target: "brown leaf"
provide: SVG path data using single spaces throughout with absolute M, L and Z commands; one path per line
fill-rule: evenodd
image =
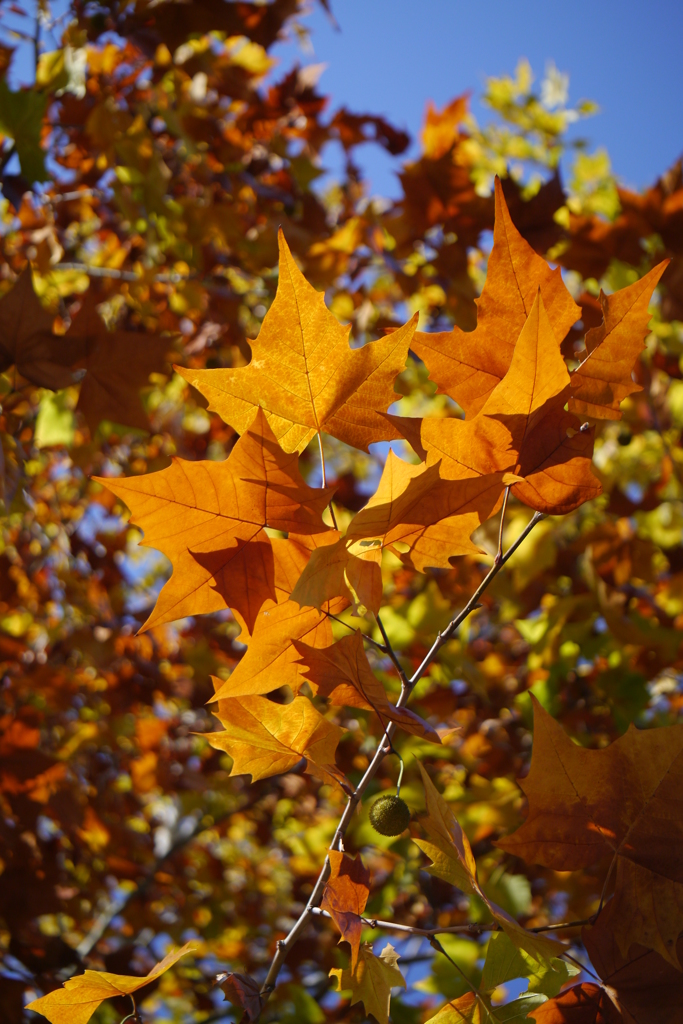
M 37 385 L 55 390 L 66 387 L 74 382 L 74 377 L 69 368 L 84 354 L 83 346 L 79 342 L 53 333 L 54 316 L 43 307 L 34 290 L 31 268 L 28 263 L 10 290 L 0 300 L 0 372 L 15 364 L 20 375 Z
M 622 955 L 612 928 L 613 901 L 609 901 L 600 915 L 595 926 L 582 930 L 582 939 L 593 966 L 603 980 L 617 996 L 619 1004 L 624 1012 L 630 1015 L 634 1024 L 678 1024 L 683 1003 L 683 974 L 654 951 L 637 944 L 631 946 L 627 956 Z M 683 962 L 683 934 L 678 938 L 677 951 L 679 962 Z
M 226 975 L 219 985 L 224 994 L 226 1001 L 245 1011 L 244 1018 L 249 1022 L 258 1020 L 263 1006 L 263 1002 L 258 984 L 250 977 L 243 974 L 230 972 Z
M 340 931 L 343 940 L 347 941 L 351 947 L 351 972 L 356 970 L 360 948 L 362 927 L 362 917 L 369 896 L 370 876 L 360 857 L 352 858 L 341 852 L 330 850 L 327 855 L 330 861 L 330 876 L 325 889 L 321 905 L 322 909 L 329 912 Z
M 323 293 L 317 292 L 301 274 L 280 230 L 280 272 L 276 297 L 264 319 L 258 338 L 252 342 L 252 360 L 248 366 L 236 369 L 189 370 L 178 367 L 178 372 L 206 396 L 210 408 L 242 434 L 260 405 L 276 437 L 287 452 L 302 451 L 321 430 L 366 451 L 368 444 L 396 436 L 382 414 L 397 397 L 393 389 L 395 377 L 403 370 L 418 317 L 385 338 L 356 349 L 349 348 L 350 326 L 343 328 L 325 305 Z
M 356 707 L 374 711 L 378 716 L 384 729 L 390 720 L 395 722 L 408 733 L 421 736 L 436 743 L 441 743 L 439 735 L 429 724 L 407 708 L 399 708 L 389 702 L 384 688 L 373 672 L 368 661 L 360 630 L 325 648 L 314 648 L 295 640 L 294 645 L 301 657 L 302 673 L 312 686 L 315 693 L 326 697 L 334 705 Z
M 637 282 L 610 295 L 600 294 L 603 316 L 603 324 L 588 331 L 585 338 L 586 356 L 571 376 L 572 394 L 569 404 L 570 410 L 582 415 L 600 419 L 621 419 L 620 403 L 629 395 L 643 389 L 631 379 L 633 368 L 644 347 L 644 339 L 647 334 L 650 317 L 649 304 L 653 291 L 670 261 L 664 260 Z
M 530 804 L 527 819 L 516 832 L 497 843 L 501 848 L 526 860 L 559 870 L 579 870 L 610 856 L 616 858 L 617 870 L 612 922 L 619 948 L 625 956 L 634 942 L 655 950 L 677 968 L 676 942 L 681 929 L 683 898 L 683 725 L 638 731 L 632 725 L 626 733 L 605 749 L 589 750 L 576 745 L 532 695 L 534 710 L 534 743 L 530 773 L 520 784 Z

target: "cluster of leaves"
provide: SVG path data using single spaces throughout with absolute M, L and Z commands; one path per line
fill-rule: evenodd
M 276 78 L 268 51 L 283 31 L 300 31 L 298 2 L 132 4 L 73 5 L 65 30 L 44 6 L 35 34 L 19 8 L 2 8 L 11 44 L 30 34 L 37 58 L 34 84 L 13 88 L 11 45 L 2 50 L 2 264 L 6 293 L 0 304 L 4 536 L 0 580 L 1 739 L 0 1007 L 9 1023 L 28 1019 L 27 994 L 51 1020 L 121 1020 L 139 988 L 146 1019 L 254 1019 L 288 1022 L 362 1018 L 391 1019 L 587 1021 L 675 1021 L 681 1002 L 680 753 L 681 506 L 683 183 L 679 166 L 642 195 L 619 188 L 604 155 L 579 154 L 567 193 L 557 172 L 566 126 L 590 108 L 567 109 L 561 79 L 554 71 L 536 94 L 526 65 L 486 89 L 497 121 L 480 128 L 461 99 L 427 114 L 420 158 L 401 167 L 402 198 L 392 204 L 368 200 L 352 154 L 369 140 L 399 158 L 409 139 L 379 117 L 329 110 L 310 67 Z M 380 838 L 368 824 L 373 796 L 395 791 L 396 759 L 382 754 L 388 736 L 407 767 L 401 792 L 416 815 L 409 834 Z M 344 147 L 345 178 L 326 192 L 319 184 L 327 145 Z M 160 959 L 168 946 L 190 942 L 192 957 Z M 351 944 L 351 961 L 336 947 L 338 932 Z M 647 305 L 666 258 L 657 304 Z M 577 959 L 595 971 L 573 979 Z

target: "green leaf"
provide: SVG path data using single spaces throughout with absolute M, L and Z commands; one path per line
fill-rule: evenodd
M 41 400 L 35 427 L 35 441 L 36 447 L 41 448 L 56 446 L 69 446 L 73 443 L 75 431 L 75 417 L 69 402 L 69 398 L 66 391 L 53 392 L 46 392 Z
M 493 1007 L 496 1021 L 500 1024 L 521 1024 L 521 1022 L 525 1022 L 528 1015 L 532 1010 L 546 1001 L 546 996 L 536 993 L 522 995 L 517 999 L 505 1005 Z
M 518 978 L 528 976 L 530 969 L 529 964 L 507 935 L 501 931 L 492 934 L 488 946 L 482 977 L 481 988 L 488 993 L 508 981 Z
M 46 94 L 30 89 L 21 89 L 15 92 L 11 91 L 4 80 L 0 80 L 0 131 L 14 140 L 23 175 L 30 183 L 49 181 L 45 166 L 44 153 L 41 147 L 41 128 L 48 101 Z

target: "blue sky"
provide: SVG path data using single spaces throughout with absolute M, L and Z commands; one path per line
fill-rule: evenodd
M 468 89 L 473 91 L 473 109 L 479 120 L 486 120 L 486 110 L 475 103 L 487 76 L 513 72 L 519 58 L 526 57 L 540 79 L 549 60 L 570 76 L 570 102 L 589 97 L 600 105 L 600 114 L 581 123 L 580 134 L 594 147 L 606 147 L 616 173 L 625 184 L 640 187 L 651 183 L 683 153 L 683 0 L 563 0 L 381 0 L 330 0 L 340 31 L 336 31 L 317 4 L 304 20 L 311 33 L 313 52 L 303 53 L 295 42 L 280 44 L 272 51 L 286 68 L 296 57 L 304 64 L 323 62 L 329 64 L 320 81 L 321 91 L 332 96 L 333 105 L 346 105 L 354 111 L 383 114 L 416 137 L 429 98 L 439 106 Z M 370 178 L 372 193 L 397 195 L 393 161 L 373 146 L 362 147 L 357 158 Z

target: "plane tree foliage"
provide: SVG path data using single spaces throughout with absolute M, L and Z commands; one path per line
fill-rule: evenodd
M 542 1024 L 675 1024 L 683 1001 L 683 454 L 683 173 L 679 162 L 642 193 L 622 188 L 605 152 L 568 139 L 569 127 L 596 109 L 590 101 L 569 105 L 566 78 L 551 67 L 539 83 L 526 63 L 484 87 L 490 118 L 478 124 L 464 95 L 439 110 L 429 103 L 415 156 L 406 133 L 377 114 L 336 107 L 308 60 L 283 68 L 271 54 L 277 40 L 306 36 L 303 0 L 73 3 L 64 12 L 41 0 L 34 17 L 23 5 L 0 4 L 0 502 L 0 1011 L 6 1024 L 151 1022 L 497 1022 L 533 1019 Z M 389 201 L 372 196 L 359 166 L 359 146 L 381 146 L 394 160 L 401 193 Z

